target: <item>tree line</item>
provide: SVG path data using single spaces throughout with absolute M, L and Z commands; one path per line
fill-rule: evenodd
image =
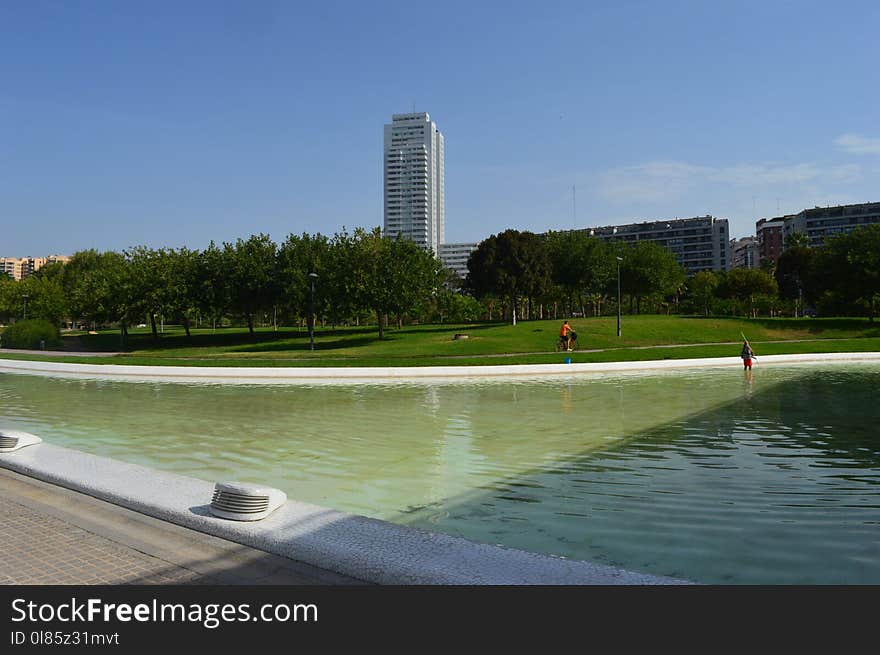
M 217 246 L 213 241 L 205 250 L 135 247 L 120 252 L 87 250 L 75 253 L 67 263 L 51 263 L 21 281 L 0 280 L 0 319 L 21 318 L 26 308 L 28 318 L 41 318 L 56 324 L 69 323 L 119 326 L 124 341 L 130 326 L 148 322 L 154 338 L 158 340 L 158 320 L 180 323 L 189 337 L 193 325 L 216 325 L 232 320 L 247 326 L 252 335 L 257 324 L 288 325 L 311 321 L 313 315 L 334 324 L 356 323 L 375 318 L 381 339 L 389 317 L 401 323 L 405 315 L 429 312 L 429 306 L 442 306 L 440 295 L 445 275 L 439 261 L 410 241 L 382 236 L 379 228 L 369 231 L 360 228 L 349 234 L 346 230 L 331 237 L 318 234 L 289 235 L 283 243 L 276 244 L 264 233 Z
M 800 307 L 813 308 L 822 315 L 866 314 L 873 323 L 880 300 L 880 223 L 860 227 L 846 234 L 837 235 L 821 247 L 809 247 L 807 240 L 798 235 L 789 241 L 773 272 L 778 282 L 780 296 L 790 300 Z
M 491 306 L 496 305 L 500 313 L 514 323 L 520 318 L 567 315 L 601 315 L 611 300 L 616 308 L 619 263 L 622 300 L 627 300 L 629 312 L 641 313 L 643 307 L 657 311 L 658 306 L 670 301 L 676 302 L 684 288 L 685 272 L 672 253 L 658 244 L 648 241 L 631 242 L 605 241 L 590 236 L 584 231 L 551 231 L 545 235 L 507 230 L 481 242 L 468 261 L 468 273 L 464 288 Z
M 335 325 L 376 324 L 381 339 L 389 322 L 463 322 L 602 315 L 616 312 L 619 280 L 622 312 L 742 315 L 803 315 L 805 311 L 829 315 L 866 315 L 873 321 L 880 298 L 880 225 L 870 225 L 830 239 L 824 247 L 812 248 L 795 236 L 775 266 L 722 272 L 702 271 L 688 277 L 671 252 L 654 242 L 602 241 L 582 231 L 549 232 L 545 235 L 509 230 L 485 238 L 470 256 L 464 281 L 444 269 L 436 258 L 410 241 L 382 236 L 379 228 L 332 235 L 290 235 L 278 245 L 264 233 L 202 250 L 136 247 L 119 252 L 77 251 L 66 264 L 52 262 L 20 282 L 0 275 L 0 321 L 8 322 L 25 316 L 62 324 L 117 325 L 124 339 L 131 325 L 149 324 L 156 339 L 158 320 L 180 323 L 189 336 L 192 326 L 246 325 L 252 335 L 257 325 L 309 325 L 312 316 Z
M 833 237 L 822 247 L 809 248 L 805 235 L 797 234 L 790 238 L 778 263 L 757 269 L 738 268 L 727 271 L 701 271 L 688 276 L 669 250 L 651 241 L 602 241 L 582 231 L 562 231 L 539 235 L 509 229 L 481 242 L 468 261 L 468 273 L 464 288 L 513 322 L 518 318 L 553 316 L 600 315 L 617 310 L 617 288 L 620 284 L 621 310 L 630 313 L 668 313 L 767 316 L 816 314 L 827 315 L 867 315 L 872 322 L 880 301 L 880 224 L 873 224 Z

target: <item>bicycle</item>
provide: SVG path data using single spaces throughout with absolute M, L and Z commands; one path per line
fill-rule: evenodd
M 564 340 L 561 336 L 557 338 L 555 345 L 555 351 L 557 352 L 569 350 L 573 351 L 577 349 L 577 337 L 576 333 L 572 332 L 569 342 L 569 346 L 567 350 Z

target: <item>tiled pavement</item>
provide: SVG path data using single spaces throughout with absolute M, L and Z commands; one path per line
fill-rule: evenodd
M 155 519 L 97 499 L 0 468 L 0 585 L 95 584 L 158 584 L 171 585 L 216 584 L 279 585 L 363 584 L 356 580 L 285 558 Z
M 0 584 L 176 584 L 215 583 L 212 578 L 125 546 L 57 518 L 38 512 L 5 497 L 0 497 L 0 551 L 4 556 L 0 560 Z

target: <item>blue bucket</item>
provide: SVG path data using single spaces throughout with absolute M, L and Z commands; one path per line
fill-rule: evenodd
M 572 360 L 571 361 L 571 357 L 566 357 L 565 359 L 565 363 L 567 364 L 571 364 Z

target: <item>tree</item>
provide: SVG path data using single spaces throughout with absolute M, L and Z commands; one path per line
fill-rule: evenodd
M 519 251 L 524 273 L 522 281 L 524 294 L 528 303 L 528 311 L 527 318 L 532 318 L 532 304 L 534 300 L 543 298 L 552 287 L 552 265 L 545 239 L 531 232 L 526 231 L 519 234 Z
M 96 323 L 119 322 L 121 347 L 124 348 L 129 319 L 140 309 L 136 291 L 131 281 L 130 263 L 122 254 L 112 251 L 101 253 L 93 249 L 76 252 L 64 267 L 63 287 L 67 296 L 71 315 L 75 318 Z
M 483 311 L 483 307 L 475 298 L 444 288 L 439 291 L 433 300 L 430 312 L 429 319 L 440 323 L 449 322 L 470 322 L 478 320 Z
M 770 258 L 762 258 L 760 262 L 759 268 L 764 271 L 770 274 L 775 276 L 777 268 L 777 262 Z
M 696 303 L 703 307 L 705 316 L 709 316 L 709 306 L 714 296 L 719 283 L 719 278 L 713 271 L 699 271 L 693 275 L 688 285 L 690 293 Z
M 515 231 L 511 229 L 497 235 L 493 235 L 483 241 L 471 255 L 468 261 L 468 287 L 478 298 L 496 294 L 508 300 L 511 307 L 512 324 L 516 325 L 518 301 L 521 296 L 539 294 L 549 288 L 552 269 L 546 243 L 532 233 Z
M 267 234 L 251 235 L 247 240 L 238 239 L 235 244 L 224 243 L 224 256 L 229 269 L 229 288 L 230 310 L 246 319 L 250 334 L 254 336 L 254 325 L 255 317 L 261 309 L 272 306 L 277 298 L 276 245 Z
M 492 235 L 479 243 L 477 247 L 469 255 L 467 265 L 468 271 L 465 281 L 465 288 L 479 299 L 491 295 L 496 295 L 497 281 L 497 235 Z
M 67 311 L 67 304 L 62 284 L 59 276 L 33 274 L 22 280 L 18 286 L 19 296 L 27 294 L 28 318 L 45 320 L 56 326 L 60 324 Z
M 779 290 L 775 279 L 764 271 L 757 269 L 736 268 L 729 271 L 719 291 L 721 295 L 743 302 L 747 301 L 749 306 L 748 312 L 751 317 L 755 312 L 755 298 L 760 295 L 775 296 Z
M 775 278 L 778 285 L 780 297 L 797 301 L 798 311 L 803 311 L 803 299 L 813 300 L 817 290 L 815 284 L 816 270 L 819 254 L 817 249 L 796 245 L 784 251 L 779 258 L 775 272 Z
M 21 315 L 19 308 L 21 304 L 21 294 L 19 290 L 20 283 L 4 273 L 0 273 L 0 323 L 8 323 L 12 318 Z
M 199 316 L 200 298 L 202 288 L 201 275 L 201 260 L 199 252 L 184 247 L 177 250 L 170 249 L 160 251 L 160 265 L 162 269 L 165 286 L 162 303 L 164 310 L 171 316 L 179 318 L 184 327 L 187 338 L 191 336 L 191 322 Z
M 352 317 L 356 320 L 371 306 L 364 302 L 360 283 L 357 278 L 359 243 L 358 239 L 343 228 L 342 232 L 334 234 L 328 243 L 327 262 L 324 275 L 317 280 L 326 298 L 326 312 L 334 325 Z
M 389 279 L 393 274 L 394 269 L 390 251 L 390 240 L 382 237 L 380 230 L 376 228 L 369 233 L 359 227 L 354 233 L 353 242 L 352 274 L 359 303 L 375 311 L 378 324 L 379 340 L 384 339 L 384 330 L 386 318 L 395 306 L 394 292 Z
M 869 321 L 873 323 L 880 292 L 880 224 L 867 225 L 851 232 L 848 239 L 851 246 L 847 257 L 857 295 L 868 308 Z
M 398 320 L 398 327 L 402 327 L 402 315 L 413 313 L 421 306 L 435 296 L 441 287 L 444 278 L 442 264 L 433 254 L 423 249 L 413 242 L 402 238 L 390 239 L 390 256 L 395 265 L 395 274 L 391 280 L 395 296 L 394 312 Z
M 799 247 L 810 247 L 810 237 L 804 232 L 793 232 L 785 237 L 784 249 L 786 250 L 790 248 Z
M 314 320 L 310 312 L 312 279 L 308 274 L 313 273 L 318 275 L 315 287 L 316 314 L 323 315 L 327 312 L 332 291 L 332 281 L 330 275 L 330 243 L 326 236 L 319 234 L 312 236 L 304 233 L 300 236 L 291 234 L 279 247 L 278 252 L 279 302 L 288 310 L 301 316 L 307 316 L 309 321 Z
M 198 270 L 198 285 L 196 290 L 197 306 L 201 315 L 210 318 L 214 327 L 217 323 L 228 310 L 230 306 L 230 282 L 225 253 L 212 241 L 207 249 L 199 253 L 197 266 Z
M 822 273 L 824 288 L 837 294 L 851 304 L 860 303 L 866 307 L 870 323 L 874 321 L 878 300 L 880 300 L 880 224 L 873 224 L 858 228 L 849 233 L 830 239 L 825 246 L 817 267 Z
M 127 263 L 125 279 L 127 294 L 130 300 L 124 320 L 136 317 L 148 317 L 154 341 L 158 341 L 157 316 L 162 315 L 169 303 L 171 280 L 171 271 L 164 253 L 144 246 L 136 246 L 124 251 Z
M 99 303 L 97 308 L 98 316 L 109 322 L 118 322 L 120 329 L 120 344 L 124 349 L 128 333 L 128 325 L 142 318 L 144 304 L 138 288 L 133 282 L 132 263 L 123 255 L 109 250 L 103 257 L 95 280 Z
M 69 307 L 69 311 L 74 322 L 84 319 L 94 321 L 98 320 L 97 302 L 95 297 L 97 276 L 108 255 L 101 253 L 94 249 L 90 249 L 76 252 L 70 257 L 63 270 L 62 284 Z
M 656 294 L 672 293 L 682 285 L 684 280 L 684 270 L 671 252 L 659 244 L 649 241 L 640 241 L 624 248 L 620 256 L 624 259 L 621 263 L 621 290 L 630 296 L 630 302 L 634 297 L 636 301 L 636 312 L 640 313 L 642 298 Z
M 417 303 L 430 297 L 440 287 L 442 266 L 432 254 L 423 250 L 414 242 L 400 238 L 383 237 L 378 227 L 370 232 L 359 229 L 355 232 L 355 267 L 353 272 L 356 283 L 357 296 L 365 306 L 374 309 L 379 323 L 379 338 L 384 339 L 384 324 L 390 314 L 398 316 L 399 322 L 402 315 L 415 309 Z
M 616 269 L 611 264 L 608 249 L 602 241 L 581 230 L 576 231 L 550 232 L 546 238 L 548 253 L 552 263 L 552 279 L 565 293 L 569 315 L 574 311 L 574 297 L 581 301 L 584 296 L 603 296 L 612 275 Z

